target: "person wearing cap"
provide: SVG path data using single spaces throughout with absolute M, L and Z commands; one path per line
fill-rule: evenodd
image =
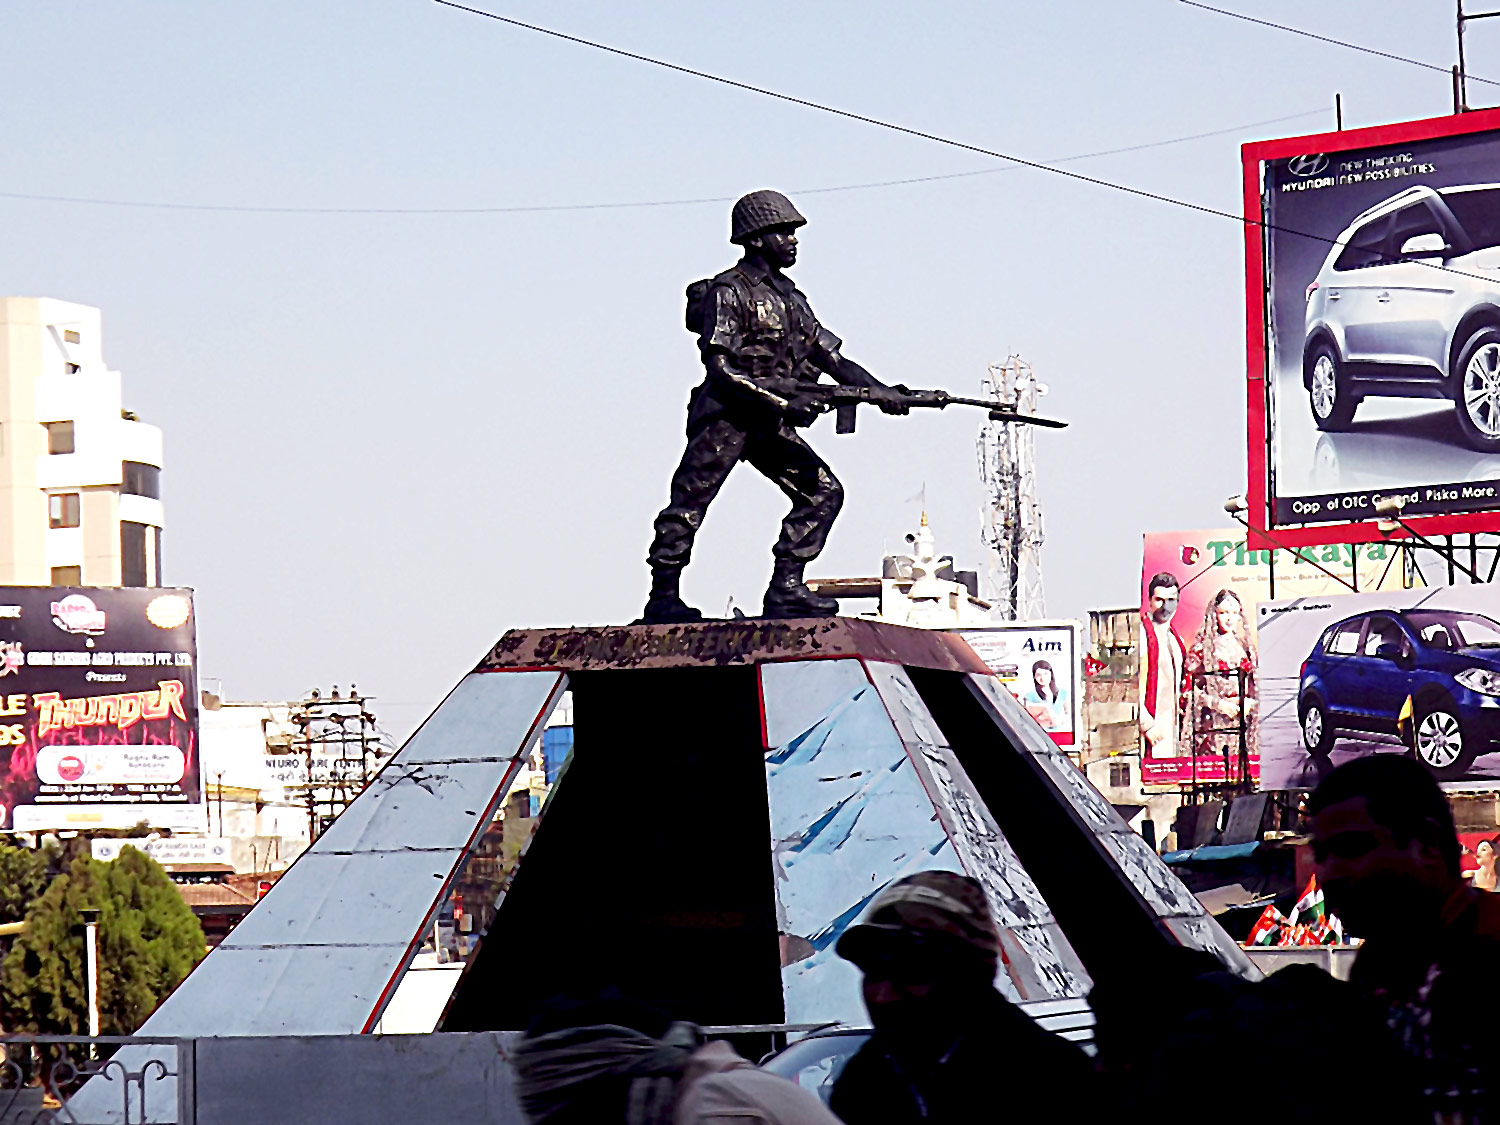
M 830 1107 L 846 1125 L 903 1125 L 907 1122 L 970 1122 L 983 1119 L 1020 1120 L 1022 1113 L 1041 1112 L 1046 1120 L 1085 1120 L 1095 1104 L 1093 1065 L 1076 1046 L 1045 1030 L 1007 1000 L 993 987 L 1000 960 L 1000 939 L 981 886 L 971 877 L 935 870 L 898 879 L 874 897 L 864 921 L 845 931 L 835 950 L 863 971 L 863 995 L 875 1034 L 851 1059 L 834 1085 Z
M 843 490 L 830 468 L 795 431 L 816 419 L 818 411 L 764 385 L 767 380 L 816 383 L 824 373 L 842 384 L 875 388 L 879 407 L 887 413 L 906 413 L 900 388 L 890 388 L 840 353 L 841 340 L 818 323 L 805 296 L 784 275 L 797 258 L 797 229 L 807 221 L 783 194 L 765 189 L 743 196 L 732 208 L 731 242 L 744 248 L 744 256 L 733 268 L 688 288 L 687 328 L 697 334 L 707 377 L 693 392 L 688 407 L 687 446 L 671 481 L 669 505 L 658 516 L 648 559 L 652 572 L 652 587 L 641 621 L 648 624 L 700 621 L 703 615 L 683 602 L 679 588 L 681 572 L 689 561 L 694 538 L 709 506 L 737 462 L 746 461 L 777 485 L 792 503 L 773 550 L 774 572 L 764 599 L 763 614 L 768 617 L 824 616 L 837 611 L 837 601 L 816 595 L 803 583 L 805 565 L 820 554 L 843 501 Z

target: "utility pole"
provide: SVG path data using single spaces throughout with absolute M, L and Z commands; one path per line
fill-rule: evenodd
M 982 428 L 977 447 L 981 480 L 988 496 L 981 536 L 989 551 L 986 595 L 998 617 L 1005 620 L 1031 620 L 1045 616 L 1040 550 L 1044 537 L 1041 508 L 1037 499 L 1033 428 L 1022 423 L 990 420 Z M 1030 364 L 1014 354 L 1003 363 L 990 365 L 983 381 L 983 397 L 998 400 L 1005 411 L 1029 416 L 1036 412 L 1038 398 L 1048 390 L 1036 378 Z
M 1454 73 L 1454 81 L 1455 113 L 1468 112 L 1466 60 L 1465 55 L 1465 37 L 1466 25 L 1469 21 L 1500 16 L 1500 10 L 1465 14 L 1463 0 L 1456 0 L 1457 16 L 1456 20 L 1458 60 Z
M 306 773 L 301 785 L 288 787 L 302 790 L 308 816 L 310 842 L 354 799 L 388 756 L 382 745 L 375 715 L 368 708 L 374 697 L 361 695 L 353 683 L 344 695 L 336 684 L 326 698 L 317 687 L 291 707 L 291 720 L 297 731 L 292 740 L 293 752 L 303 756 Z

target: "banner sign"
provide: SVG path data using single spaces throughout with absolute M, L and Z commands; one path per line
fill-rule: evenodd
M 1331 545 L 1290 550 L 1250 550 L 1245 528 L 1149 533 L 1144 537 L 1141 616 L 1137 650 L 1140 663 L 1138 715 L 1142 734 L 1141 780 L 1148 786 L 1175 786 L 1236 781 L 1244 764 L 1255 778 L 1259 759 L 1256 724 L 1260 675 L 1254 625 L 1258 605 L 1272 594 L 1331 596 L 1348 589 L 1339 578 L 1355 582 L 1362 589 L 1401 588 L 1403 575 L 1398 549 L 1386 544 Z
M 1446 789 L 1475 791 L 1500 788 L 1500 586 L 1475 584 L 1331 597 L 1282 598 L 1259 606 L 1257 634 L 1262 660 L 1259 721 L 1260 783 L 1264 789 L 1311 789 L 1340 762 L 1375 753 L 1412 754 Z
M 1288 544 L 1379 539 L 1377 503 L 1395 502 L 1404 516 L 1448 517 L 1430 524 L 1429 531 L 1494 530 L 1500 510 L 1500 203 L 1500 112 L 1485 112 L 1244 146 L 1249 330 L 1248 407 L 1251 520 L 1264 528 L 1299 527 L 1280 539 Z
M 1076 622 L 1014 622 L 978 629 L 960 630 L 960 635 L 1059 746 L 1082 747 L 1080 671 L 1082 625 Z
M 185 589 L 0 587 L 0 828 L 21 831 L 67 828 L 128 827 L 143 820 L 158 827 L 203 829 L 205 822 L 198 752 L 198 696 L 192 592 Z
M 95 838 L 90 841 L 92 858 L 102 861 L 112 861 L 118 858 L 124 846 L 130 846 L 142 852 L 160 864 L 231 864 L 231 840 L 221 837 L 176 836 L 155 838 Z

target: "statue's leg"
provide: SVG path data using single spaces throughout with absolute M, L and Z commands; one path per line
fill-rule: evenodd
M 804 565 L 821 553 L 832 525 L 843 503 L 843 489 L 830 468 L 793 429 L 783 425 L 779 429 L 755 432 L 748 439 L 743 457 L 778 486 L 793 504 L 783 521 L 780 537 L 773 548 L 774 568 L 763 607 L 765 617 L 822 616 L 838 612 L 836 600 L 815 595 L 803 582 Z
M 671 481 L 669 502 L 655 520 L 655 535 L 647 558 L 652 570 L 652 588 L 642 619 L 646 623 L 702 620 L 702 615 L 682 602 L 679 591 L 680 573 L 690 560 L 694 538 L 708 508 L 742 454 L 746 443 L 746 433 L 722 416 L 690 432 L 686 448 Z

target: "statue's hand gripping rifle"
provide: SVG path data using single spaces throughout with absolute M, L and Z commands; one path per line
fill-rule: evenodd
M 1017 413 L 1002 401 L 959 397 L 942 390 L 914 390 L 898 385 L 885 388 L 804 382 L 778 381 L 766 388 L 786 397 L 794 407 L 812 408 L 821 413 L 831 409 L 836 412 L 836 433 L 843 434 L 856 432 L 856 408 L 861 404 L 879 405 L 883 402 L 895 401 L 909 409 L 928 408 L 941 410 L 951 405 L 978 407 L 987 410 L 991 420 L 1037 425 L 1049 428 L 1065 428 L 1067 422 Z M 896 392 L 894 401 L 889 392 Z

